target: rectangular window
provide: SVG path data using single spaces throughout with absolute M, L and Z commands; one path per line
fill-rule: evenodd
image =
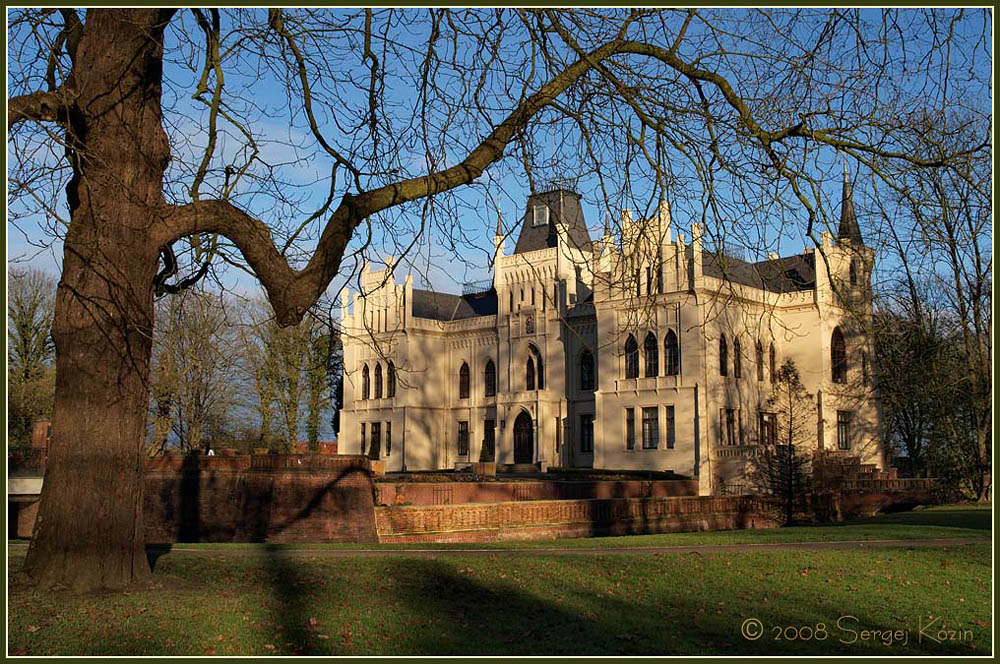
M 725 409 L 725 428 L 726 436 L 725 440 L 727 445 L 735 446 L 737 443 L 736 418 L 736 409 Z
M 467 457 L 469 453 L 469 430 L 468 421 L 460 421 L 458 424 L 458 456 L 463 457 Z
M 381 457 L 381 426 L 380 422 L 371 422 L 371 439 L 370 456 L 377 459 Z
M 390 456 L 391 452 L 391 446 L 392 442 L 391 433 L 392 432 L 391 423 L 387 421 L 385 424 L 385 445 L 386 457 Z
M 361 455 L 365 455 L 366 451 L 366 424 L 362 422 L 360 426 L 361 428 Z
M 593 452 L 593 428 L 594 414 L 582 414 L 580 417 L 580 451 L 586 453 Z
M 773 446 L 777 444 L 777 425 L 775 413 L 767 412 L 761 412 L 759 416 L 759 443 L 764 445 Z
M 549 210 L 547 206 L 543 204 L 537 204 L 533 206 L 533 226 L 543 226 L 549 224 Z
M 842 450 L 849 450 L 851 447 L 851 429 L 852 411 L 837 411 L 837 432 L 838 448 Z
M 642 409 L 642 445 L 643 449 L 657 449 L 659 440 L 658 419 L 658 407 L 648 407 Z
M 675 413 L 674 406 L 666 406 L 666 425 L 667 449 L 674 449 L 675 445 Z
M 635 412 L 633 408 L 625 408 L 626 422 L 626 450 L 635 450 L 635 440 L 636 436 L 635 423 Z

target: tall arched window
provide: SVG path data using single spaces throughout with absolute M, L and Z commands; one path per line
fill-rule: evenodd
M 669 330 L 666 336 L 664 345 L 665 347 L 666 375 L 672 376 L 680 374 L 680 356 L 677 336 L 673 330 Z
M 362 399 L 366 400 L 370 398 L 370 376 L 368 364 L 364 364 L 362 371 Z
M 594 366 L 594 358 L 592 353 L 588 350 L 584 350 L 580 356 L 580 389 L 588 391 L 593 390 L 595 385 Z
M 742 373 L 741 369 L 742 365 L 741 358 L 742 360 L 742 351 L 740 339 L 738 337 L 734 337 L 733 346 L 733 353 L 734 357 L 733 362 L 733 372 L 734 378 L 742 378 Z
M 386 385 L 386 396 L 389 398 L 394 398 L 396 390 L 396 380 L 394 363 L 390 361 L 387 366 Z
M 728 376 L 728 346 L 725 335 L 720 335 L 719 344 L 719 370 L 720 376 Z
M 764 381 L 764 356 L 762 344 L 758 339 L 756 345 L 756 356 L 757 378 L 758 381 Z
M 494 362 L 490 359 L 487 363 L 484 370 L 484 374 L 485 396 L 491 397 L 496 395 L 496 368 Z
M 533 344 L 528 344 L 528 351 L 535 359 L 534 365 L 535 369 L 535 387 L 529 389 L 534 389 L 545 390 L 545 367 L 542 363 L 542 354 L 538 351 L 538 347 Z
M 468 364 L 464 362 L 463 363 L 460 369 L 459 378 L 459 398 L 464 399 L 469 397 L 470 383 L 470 376 Z
M 645 377 L 654 377 L 658 375 L 658 343 L 656 338 L 650 331 L 645 338 L 644 343 Z
M 776 366 L 776 353 L 775 348 L 773 342 L 770 346 L 769 356 L 770 376 L 770 382 L 772 383 L 776 382 L 777 367 Z
M 850 284 L 854 286 L 858 285 L 859 281 L 859 267 L 857 258 L 852 258 L 849 268 L 849 272 Z
M 380 363 L 376 363 L 374 374 L 375 376 L 374 398 L 378 399 L 382 398 L 383 392 L 383 371 Z
M 831 345 L 832 380 L 836 383 L 846 383 L 847 373 L 847 363 L 846 346 L 843 334 L 838 326 L 832 332 Z
M 534 361 L 533 357 L 529 356 L 526 363 L 526 376 L 525 380 L 526 390 L 530 391 L 535 390 L 535 377 L 536 379 Z
M 630 334 L 627 339 L 624 346 L 625 360 L 625 378 L 638 378 L 639 372 L 639 356 L 638 345 L 634 337 Z

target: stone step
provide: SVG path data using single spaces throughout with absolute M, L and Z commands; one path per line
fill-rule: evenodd
M 505 464 L 502 468 L 502 472 L 509 473 L 516 473 L 539 472 L 539 468 L 537 464 L 529 463 L 522 463 L 518 464 Z

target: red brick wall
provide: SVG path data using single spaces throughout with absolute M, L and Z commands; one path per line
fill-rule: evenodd
M 193 541 L 240 542 L 376 541 L 373 511 L 374 487 L 367 458 L 350 456 L 322 456 L 268 455 L 231 457 L 156 457 L 147 462 L 144 518 L 146 538 L 148 542 L 176 542 Z
M 637 534 L 689 531 L 771 527 L 776 525 L 760 500 L 745 496 L 729 497 L 699 497 L 599 499 L 386 507 L 376 507 L 376 524 L 380 542 L 434 542 L 494 541 Z
M 376 487 L 376 504 L 381 505 L 437 505 L 535 500 L 654 498 L 696 496 L 698 492 L 698 480 L 557 481 L 545 480 L 528 482 L 443 482 L 439 483 L 377 482 Z

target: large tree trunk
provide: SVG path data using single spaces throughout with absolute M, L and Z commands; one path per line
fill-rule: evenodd
M 28 578 L 44 587 L 67 587 L 78 590 L 121 587 L 150 579 L 142 529 L 144 420 L 148 405 L 148 382 L 153 320 L 153 283 L 159 251 L 146 240 L 162 206 L 163 175 L 169 156 L 169 144 L 161 125 L 162 29 L 168 14 L 154 10 L 90 10 L 75 61 L 88 64 L 74 69 L 72 84 L 78 96 L 71 112 L 67 143 L 75 175 L 66 190 L 72 218 L 64 243 L 63 273 L 58 289 L 52 334 L 56 347 L 56 388 L 52 439 L 37 522 L 25 566 Z

